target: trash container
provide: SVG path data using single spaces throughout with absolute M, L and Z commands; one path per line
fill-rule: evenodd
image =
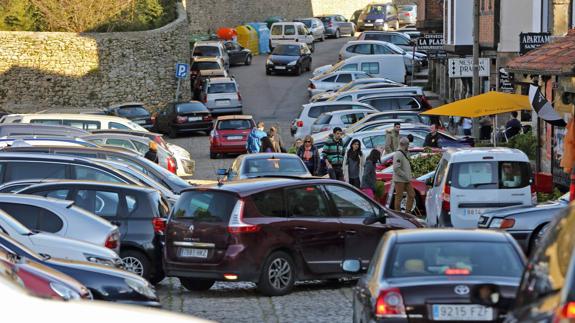
M 258 22 L 254 22 L 247 24 L 254 28 L 258 34 L 259 48 L 259 53 L 262 54 L 266 54 L 270 52 L 269 42 L 270 40 L 270 31 L 266 23 Z
M 258 44 L 258 36 L 257 32 L 254 27 L 247 25 L 242 25 L 237 27 L 236 26 L 236 30 L 238 35 L 237 40 L 239 44 L 251 51 L 253 55 L 258 55 L 259 51 Z
M 237 39 L 237 32 L 234 28 L 224 27 L 223 28 L 219 28 L 217 32 L 218 37 L 223 40 L 233 40 Z
M 265 22 L 267 25 L 268 29 L 272 27 L 271 26 L 273 23 L 285 21 L 285 19 L 283 17 L 279 16 L 271 16 L 266 19 Z

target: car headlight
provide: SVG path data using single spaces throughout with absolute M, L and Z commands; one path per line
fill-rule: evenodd
M 155 299 L 156 297 L 156 293 L 154 288 L 146 281 L 145 283 L 140 281 L 134 280 L 136 279 L 125 278 L 124 280 L 129 287 L 138 293 L 145 296 L 149 298 Z
M 50 288 L 57 294 L 65 300 L 67 301 L 70 300 L 77 300 L 81 299 L 81 298 L 80 294 L 64 285 L 63 285 L 59 283 L 52 282 L 51 284 L 50 282 Z
M 266 61 L 266 65 L 273 65 L 273 62 L 268 58 Z
M 287 64 L 289 66 L 293 66 L 297 64 L 297 60 L 295 61 L 293 61 Z
M 375 22 L 378 23 L 382 23 L 385 21 L 382 19 L 376 19 Z
M 502 218 L 494 218 L 491 222 L 489 226 L 491 228 L 500 228 L 501 224 L 503 220 Z
M 120 259 L 114 259 L 104 258 L 94 255 L 88 254 L 84 254 L 85 257 L 88 262 L 104 265 L 108 266 L 115 267 L 121 266 L 122 263 Z

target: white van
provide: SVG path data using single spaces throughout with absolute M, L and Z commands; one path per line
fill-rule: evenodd
M 54 113 L 52 114 L 24 114 L 8 115 L 2 118 L 1 123 L 27 123 L 51 125 L 60 126 L 60 125 L 69 126 L 89 131 L 103 129 L 116 129 L 127 130 L 148 131 L 148 130 L 130 120 L 121 117 L 101 115 L 91 114 L 59 114 Z
M 271 25 L 270 40 L 270 44 L 272 49 L 276 47 L 279 44 L 284 44 L 288 43 L 299 42 L 307 44 L 311 52 L 314 52 L 314 36 L 306 27 L 302 22 L 278 22 Z
M 382 54 L 380 55 L 361 55 L 348 58 L 330 67 L 329 65 L 320 67 L 314 70 L 313 75 L 315 76 L 323 74 L 332 73 L 336 71 L 362 71 L 373 77 L 377 77 L 386 78 L 393 81 L 405 84 L 406 78 L 406 69 L 404 59 L 402 55 L 388 54 Z
M 532 175 L 529 160 L 526 154 L 519 150 L 506 148 L 463 148 L 445 151 L 436 170 L 432 185 L 427 194 L 425 203 L 427 216 L 426 220 L 428 227 L 438 227 L 476 228 L 480 215 L 489 210 L 497 208 L 516 206 L 530 206 L 536 203 L 536 194 L 531 179 Z

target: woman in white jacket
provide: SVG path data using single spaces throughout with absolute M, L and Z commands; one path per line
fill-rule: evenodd
M 360 178 L 361 180 L 364 167 L 365 158 L 362 154 L 361 145 L 360 141 L 357 139 L 355 139 L 351 142 L 350 149 L 346 152 L 343 163 L 343 168 L 345 181 L 358 188 L 358 190 L 361 186 Z

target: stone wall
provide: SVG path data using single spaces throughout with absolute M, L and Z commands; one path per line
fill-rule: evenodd
M 117 33 L 72 33 L 0 32 L 0 108 L 9 111 L 26 112 L 50 109 L 94 109 L 129 101 L 140 101 L 154 108 L 174 99 L 177 83 L 174 76 L 176 62 L 189 62 L 189 49 L 188 22 L 184 8 L 180 6 L 177 20 L 161 28 L 149 31 Z M 190 99 L 189 80 L 183 83 L 183 99 Z

